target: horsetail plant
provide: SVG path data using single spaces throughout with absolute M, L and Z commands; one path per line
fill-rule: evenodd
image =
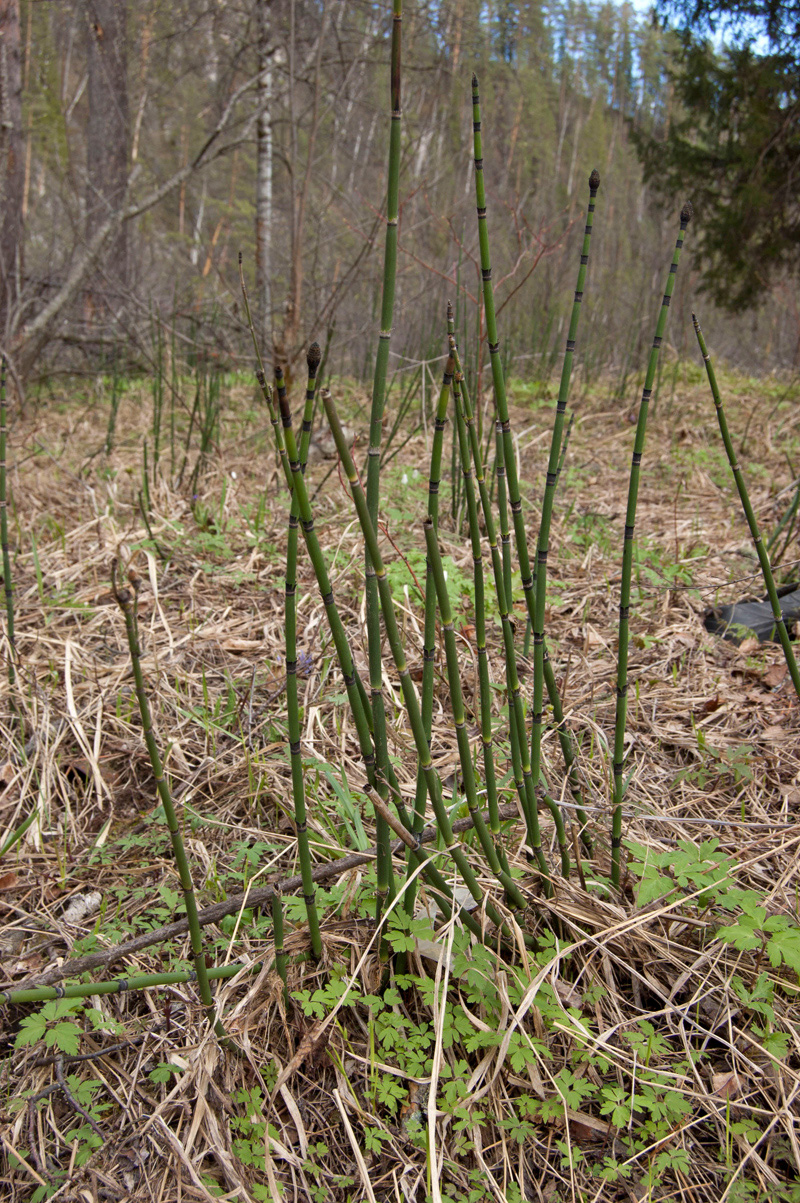
M 128 580 L 133 588 L 120 587 L 118 576 L 118 559 L 112 560 L 112 588 L 114 597 L 123 613 L 137 698 L 145 741 L 159 797 L 164 811 L 183 895 L 189 929 L 192 954 L 200 996 L 217 1036 L 227 1041 L 226 1033 L 221 1021 L 215 1014 L 215 1006 L 210 987 L 196 900 L 189 863 L 186 854 L 169 784 L 165 776 L 161 758 L 153 730 L 150 708 L 142 671 L 138 624 L 138 594 L 141 578 L 131 569 L 128 573 Z
M 472 74 L 473 138 L 480 257 L 486 325 L 497 417 L 502 433 L 503 457 L 506 473 L 508 498 L 512 515 L 515 543 L 528 616 L 535 631 L 534 581 L 528 551 L 518 475 L 512 437 L 495 310 L 487 225 L 487 213 L 484 181 L 480 102 L 477 76 Z M 544 649 L 544 680 L 553 710 L 555 725 L 568 775 L 572 772 L 575 756 L 571 734 L 566 727 L 553 669 Z M 513 605 L 509 588 L 509 611 Z
M 443 804 L 440 781 L 433 764 L 422 722 L 418 700 L 406 661 L 395 616 L 392 594 L 373 525 L 370 520 L 365 496 L 353 463 L 330 392 L 322 389 L 321 396 L 340 459 L 350 484 L 351 492 L 364 539 L 375 573 L 387 637 L 398 674 L 408 717 L 430 800 L 442 838 L 472 897 L 479 904 L 483 904 L 487 915 L 498 928 L 505 928 L 504 920 L 492 902 L 485 896 L 461 845 L 456 841 L 448 813 Z
M 13 581 L 10 556 L 7 511 L 7 405 L 6 386 L 7 364 L 5 354 L 0 363 L 0 542 L 2 546 L 3 578 L 6 611 L 8 655 L 7 670 L 9 685 L 13 689 L 15 682 L 15 641 L 13 591 Z
M 300 723 L 297 678 L 296 613 L 297 566 L 299 507 L 296 492 L 292 493 L 288 528 L 285 589 L 285 624 L 286 688 L 292 786 L 296 831 L 310 941 L 314 958 L 319 959 L 323 953 L 315 897 L 307 824 L 306 806 L 300 737 Z M 321 357 L 319 343 L 313 343 L 307 353 L 308 380 L 301 437 L 300 458 L 301 470 L 304 472 L 307 458 L 315 393 L 316 374 Z M 282 930 L 282 912 L 276 921 L 276 907 L 273 901 L 273 927 L 276 945 L 276 965 L 285 982 L 285 959 L 278 949 L 278 937 Z
M 614 887 L 618 889 L 620 881 L 620 857 L 622 830 L 622 806 L 627 784 L 623 777 L 625 758 L 624 744 L 627 713 L 627 679 L 631 583 L 633 562 L 633 546 L 641 460 L 643 455 L 649 406 L 669 308 L 686 231 L 693 212 L 691 204 L 686 201 L 680 213 L 680 229 L 670 267 L 647 368 L 638 417 L 630 475 L 624 535 L 620 596 L 615 728 L 613 768 L 614 780 L 614 795 L 611 842 L 611 879 Z
M 534 647 L 534 687 L 531 746 L 531 765 L 534 782 L 540 777 L 544 694 L 545 649 L 544 636 L 547 572 L 550 531 L 564 429 L 564 416 L 567 408 L 578 325 L 586 278 L 596 197 L 600 182 L 600 175 L 595 168 L 589 178 L 589 200 L 577 282 L 567 339 L 553 428 L 548 467 L 540 520 L 537 555 L 533 633 Z M 583 807 L 582 793 L 574 761 L 568 768 L 570 788 L 577 805 L 577 815 L 581 825 L 581 834 L 590 851 L 592 847 L 587 837 L 588 817 Z
M 730 435 L 715 372 L 698 319 L 693 312 L 692 317 L 697 340 L 704 362 L 715 407 L 720 431 L 741 503 L 759 561 L 772 610 L 776 629 L 795 691 L 800 698 L 800 674 L 781 609 L 772 569 L 768 550 L 764 545 L 745 482 Z
M 391 43 L 390 90 L 391 111 L 387 195 L 386 226 L 379 339 L 374 368 L 366 485 L 367 505 L 373 527 L 377 526 L 380 489 L 381 446 L 391 331 L 393 321 L 397 256 L 401 138 L 401 54 L 402 0 L 393 0 L 393 13 Z M 379 597 L 368 548 L 365 552 L 365 589 L 371 712 L 376 761 L 379 766 L 388 766 L 388 753 L 384 699 Z M 376 917 L 378 921 L 386 893 L 393 894 L 393 885 L 388 826 L 380 811 L 375 811 L 378 850 L 378 888 L 376 896 Z M 378 793 L 385 801 L 388 796 L 387 783 L 380 773 L 377 780 Z

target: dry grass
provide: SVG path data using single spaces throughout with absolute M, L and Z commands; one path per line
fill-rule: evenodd
M 228 1031 L 244 1052 L 238 1059 L 217 1046 L 192 985 L 94 999 L 104 1023 L 85 1026 L 80 1060 L 37 1046 L 15 1049 L 16 1025 L 37 1007 L 4 1008 L 3 1198 L 27 1201 L 44 1182 L 63 1200 L 344 1199 L 710 1200 L 778 1197 L 800 1172 L 800 1036 L 796 973 L 714 939 L 720 919 L 688 890 L 637 909 L 633 877 L 616 899 L 594 888 L 606 872 L 618 566 L 632 432 L 626 409 L 591 395 L 580 402 L 552 538 L 549 637 L 572 728 L 583 736 L 582 767 L 596 832 L 596 855 L 546 902 L 527 873 L 521 822 L 508 825 L 507 850 L 532 904 L 520 921 L 545 941 L 543 956 L 520 964 L 532 987 L 516 995 L 511 970 L 496 973 L 491 1025 L 499 1034 L 466 1057 L 462 1033 L 488 1027 L 452 956 L 434 964 L 424 943 L 409 958 L 412 972 L 449 977 L 448 1008 L 459 1017 L 462 1046 L 442 1047 L 442 991 L 404 990 L 391 1007 L 407 1039 L 428 1031 L 438 1091 L 399 1054 L 391 1064 L 368 1007 L 344 1005 L 322 1021 L 285 1002 L 273 965 L 268 916 L 245 915 L 234 936 L 228 920 L 205 928 L 215 957 L 263 966 L 216 987 Z M 177 883 L 165 831 L 153 823 L 154 786 L 135 708 L 123 622 L 109 591 L 109 561 L 148 539 L 136 502 L 148 405 L 136 388 L 121 403 L 116 452 L 104 457 L 105 406 L 93 400 L 46 404 L 12 424 L 11 450 L 20 691 L 0 698 L 6 756 L 0 774 L 0 823 L 9 832 L 36 808 L 40 818 L 0 869 L 4 989 L 59 978 L 63 960 L 105 949 L 174 919 Z M 627 835 L 654 856 L 713 838 L 769 914 L 798 917 L 798 707 L 777 645 L 735 647 L 705 633 L 702 607 L 761 590 L 704 386 L 679 378 L 673 397 L 657 403 L 649 434 L 637 527 L 643 555 L 634 607 Z M 201 483 L 202 530 L 186 497 L 162 484 L 153 494 L 152 531 L 168 558 L 140 550 L 144 660 L 159 741 L 184 815 L 188 850 L 204 906 L 241 893 L 250 848 L 252 889 L 297 873 L 282 687 L 282 589 L 285 510 L 263 419 L 246 417 L 250 389 L 232 389 L 219 447 Z M 298 647 L 306 655 L 303 756 L 346 773 L 360 807 L 362 773 L 310 566 L 300 557 Z M 797 392 L 738 380 L 726 397 L 732 430 L 745 431 L 753 498 L 765 526 L 774 525 L 798 437 Z M 367 995 L 382 988 L 375 933 L 367 915 L 368 862 L 324 884 L 324 963 L 296 962 L 291 987 L 313 992 L 338 972 Z M 643 1059 L 628 1038 L 647 1020 L 664 1045 L 650 1063 L 687 1102 L 686 1113 L 644 1151 L 629 1144 L 645 1113 L 616 1128 L 597 1106 L 600 1084 L 614 1081 L 634 1101 Z M 335 472 L 316 499 L 336 592 L 363 671 L 360 543 Z M 320 866 L 342 853 L 350 836 L 333 788 L 320 766 L 309 771 L 311 847 Z M 415 483 L 389 479 L 387 509 L 392 542 L 403 552 L 420 547 L 425 474 Z M 524 479 L 539 494 L 551 407 L 530 408 L 520 390 L 514 417 Z M 143 945 L 94 975 L 154 973 L 189 960 L 186 934 L 167 944 Z M 564 1066 L 592 1087 L 584 1104 L 534 1119 L 519 1142 L 520 1099 L 554 1100 Z M 734 973 L 750 991 L 762 973 L 773 986 L 774 1029 L 787 1035 L 785 1056 L 770 1052 L 753 1025 L 770 1026 L 731 988 Z M 457 763 L 443 670 L 435 708 L 434 761 L 445 779 Z M 392 737 L 402 789 L 412 797 L 416 766 L 398 707 Z M 471 573 L 469 545 L 442 520 L 443 550 Z M 468 615 L 461 630 L 466 701 L 471 700 L 476 672 Z M 422 661 L 414 594 L 404 619 L 411 668 Z M 69 901 L 93 891 L 100 907 L 72 926 L 64 916 Z M 460 1114 L 447 1113 L 449 1073 L 470 1083 Z M 608 1156 L 627 1164 L 627 1176 L 606 1184 L 591 1171 Z M 366 847 L 374 834 L 366 804 L 348 822 Z M 549 732 L 544 757 L 551 783 L 562 781 L 556 744 Z M 393 1079 L 404 1091 L 396 1112 L 375 1084 Z M 408 468 L 426 463 L 421 437 L 399 457 Z M 300 954 L 307 947 L 299 911 L 286 948 Z M 429 1123 L 429 1147 L 413 1139 L 413 1118 Z M 267 503 L 261 529 L 251 537 L 265 478 Z M 91 1150 L 86 1105 L 104 1142 Z M 553 930 L 572 946 L 568 956 L 546 941 Z M 364 1132 L 382 1131 L 382 1151 L 370 1151 Z M 162 1083 L 149 1074 L 167 1061 L 175 1071 Z M 445 929 L 436 936 L 441 950 L 461 936 Z M 315 483 L 331 468 L 323 461 L 309 469 Z M 686 1150 L 662 1173 L 658 1157 Z M 42 1095 L 36 1107 L 19 1103 L 31 1091 Z M 503 680 L 494 638 L 493 677 Z

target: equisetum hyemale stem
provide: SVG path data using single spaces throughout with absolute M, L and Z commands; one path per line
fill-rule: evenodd
M 487 225 L 487 212 L 484 180 L 480 102 L 477 76 L 472 75 L 473 137 L 480 258 L 486 326 L 497 416 L 502 434 L 503 460 L 506 472 L 508 499 L 512 515 L 515 544 L 528 617 L 534 631 L 536 627 L 535 612 L 534 583 L 528 551 L 519 480 L 512 437 L 495 309 Z M 575 759 L 572 736 L 566 727 L 553 669 L 544 646 L 544 681 L 553 710 L 555 724 L 567 772 L 571 777 Z M 511 612 L 512 602 L 508 578 L 505 585 Z M 538 785 L 538 779 L 534 775 L 534 786 Z
M 694 329 L 705 365 L 721 434 L 740 500 L 759 561 L 772 610 L 778 636 L 796 693 L 800 698 L 800 673 L 782 613 L 768 552 L 763 542 L 745 482 L 730 435 L 726 417 L 714 369 L 698 319 L 693 313 Z
M 622 805 L 626 789 L 624 778 L 625 749 L 624 744 L 627 710 L 630 598 L 633 561 L 633 547 L 641 461 L 644 449 L 649 404 L 655 379 L 656 369 L 686 230 L 692 215 L 692 205 L 687 202 L 681 211 L 680 226 L 650 353 L 638 417 L 630 475 L 624 537 L 620 596 L 616 711 L 613 766 L 614 780 L 614 806 L 612 820 L 611 849 L 612 858 L 611 875 L 613 887 L 619 887 L 622 831 Z
M 6 632 L 8 651 L 7 670 L 9 685 L 13 688 L 15 681 L 15 656 L 16 652 L 14 623 L 13 582 L 10 555 L 7 512 L 7 471 L 6 466 L 7 444 L 7 407 L 6 384 L 7 366 L 5 354 L 0 362 L 0 542 L 2 546 L 3 578 L 7 625 Z
M 166 819 L 183 895 L 189 929 L 192 954 L 200 996 L 217 1036 L 225 1038 L 225 1030 L 219 1018 L 215 1016 L 215 1008 L 210 986 L 196 899 L 189 865 L 168 782 L 165 776 L 160 754 L 153 730 L 149 703 L 144 681 L 139 640 L 137 607 L 140 578 L 131 570 L 127 576 L 132 589 L 120 585 L 118 578 L 118 562 L 116 558 L 112 561 L 112 586 L 114 597 L 123 613 L 137 698 L 145 741 L 158 793 Z
M 297 621 L 296 606 L 299 505 L 296 493 L 292 493 L 288 528 L 285 588 L 285 629 L 287 709 L 292 788 L 298 849 L 311 948 L 316 960 L 322 956 L 322 944 L 316 907 L 311 858 L 308 836 L 305 792 L 301 748 L 300 716 L 298 695 L 296 629 Z M 307 459 L 315 392 L 316 373 L 321 357 L 319 343 L 313 343 L 307 354 L 308 377 L 299 456 L 301 468 L 304 472 Z M 285 982 L 285 960 L 278 956 L 278 932 L 282 925 L 282 913 L 278 924 L 272 923 L 276 941 L 276 965 Z
M 330 393 L 323 389 L 321 395 L 330 427 L 347 477 L 364 538 L 376 576 L 387 637 L 398 674 L 408 717 L 430 800 L 442 838 L 473 899 L 484 906 L 486 914 L 497 927 L 505 928 L 504 919 L 491 901 L 485 897 L 461 844 L 455 838 L 447 811 L 443 803 L 439 778 L 434 768 L 422 722 L 419 704 L 406 661 L 394 612 L 394 605 L 375 530 L 371 523 L 364 494 Z
M 377 526 L 380 490 L 381 447 L 389 353 L 394 311 L 399 209 L 399 184 L 401 149 L 401 55 L 402 1 L 394 0 L 391 41 L 390 92 L 391 107 L 385 243 L 379 339 L 374 368 L 366 488 L 367 504 L 373 526 Z M 388 758 L 380 627 L 380 603 L 369 552 L 365 549 L 365 586 L 370 698 L 376 761 L 379 770 L 376 783 L 379 795 L 385 802 L 388 796 L 386 777 Z M 376 811 L 377 866 L 376 921 L 379 921 L 386 897 L 395 895 L 389 847 L 389 829 L 380 811 Z M 389 955 L 384 944 L 381 955 Z
M 600 183 L 599 173 L 594 169 L 589 178 L 589 200 L 577 282 L 567 339 L 553 428 L 547 474 L 540 521 L 537 557 L 533 630 L 534 650 L 534 691 L 531 748 L 531 766 L 534 782 L 539 780 L 541 765 L 541 747 L 543 723 L 545 657 L 544 626 L 545 618 L 547 571 L 550 531 L 564 429 L 564 417 L 567 407 L 578 325 L 582 304 L 590 247 L 595 201 Z M 584 809 L 580 784 L 574 759 L 568 766 L 570 787 L 578 807 L 577 814 L 585 844 L 591 850 L 587 832 L 588 818 Z

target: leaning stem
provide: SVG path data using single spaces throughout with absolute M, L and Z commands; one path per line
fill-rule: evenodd
M 622 826 L 622 805 L 626 790 L 626 784 L 623 777 L 625 758 L 624 740 L 626 727 L 627 707 L 630 597 L 633 561 L 633 546 L 641 462 L 644 448 L 649 404 L 655 379 L 657 365 L 686 230 L 692 214 L 692 206 L 687 202 L 681 211 L 679 235 L 677 239 L 651 349 L 638 417 L 630 477 L 624 537 L 620 595 L 618 650 L 617 689 L 613 769 L 614 777 L 614 806 L 612 820 L 611 853 L 612 857 L 611 878 L 614 887 L 619 887 Z
M 132 571 L 127 575 L 134 592 L 118 584 L 118 562 L 115 557 L 112 563 L 112 586 L 115 599 L 123 612 L 136 692 L 145 740 L 160 800 L 164 810 L 184 899 L 193 958 L 200 996 L 217 1035 L 226 1039 L 224 1027 L 215 1013 L 214 1001 L 211 993 L 196 899 L 190 870 L 169 785 L 164 774 L 160 755 L 153 731 L 149 703 L 144 681 L 138 632 L 137 608 L 140 579 Z
M 731 439 L 715 373 L 697 317 L 693 314 L 694 328 L 705 364 L 710 387 L 715 405 L 719 427 L 741 503 L 758 557 L 772 610 L 778 635 L 795 691 L 800 698 L 800 674 L 781 609 L 768 551 L 763 542 L 741 469 L 737 461 L 735 450 Z

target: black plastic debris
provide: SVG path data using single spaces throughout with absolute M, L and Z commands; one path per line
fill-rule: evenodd
M 704 616 L 704 624 L 707 630 L 737 644 L 742 643 L 745 639 L 755 637 L 762 642 L 778 642 L 775 620 L 768 596 L 760 599 L 743 599 L 733 604 L 709 609 Z M 788 629 L 793 622 L 800 620 L 800 588 L 796 582 L 778 590 L 781 613 Z

